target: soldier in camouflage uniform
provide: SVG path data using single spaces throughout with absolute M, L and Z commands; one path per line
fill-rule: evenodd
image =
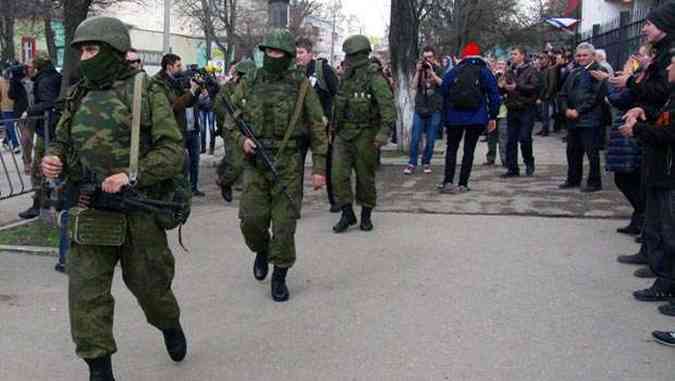
M 351 178 L 352 170 L 356 171 L 356 201 L 362 205 L 360 229 L 364 231 L 372 231 L 371 213 L 376 204 L 375 172 L 377 164 L 378 148 L 388 142 L 396 116 L 392 93 L 386 80 L 378 69 L 377 65 L 370 63 L 369 56 L 371 49 L 370 42 L 365 36 L 357 35 L 348 38 L 342 46 L 346 56 L 344 63 L 345 69 L 335 100 L 334 117 L 336 136 L 333 148 L 333 162 L 332 175 L 336 201 L 343 211 L 339 222 L 333 227 L 334 233 L 342 233 L 357 222 L 352 205 L 354 198 L 352 191 Z
M 93 215 L 87 228 L 105 230 L 99 224 L 109 220 L 126 221 L 127 230 L 119 232 L 124 242 L 119 246 L 101 246 L 95 236 L 86 244 L 73 242 L 67 265 L 69 276 L 69 310 L 72 336 L 76 346 L 76 353 L 88 363 L 91 381 L 114 381 L 110 357 L 117 349 L 112 332 L 114 302 L 111 289 L 115 266 L 120 263 L 125 284 L 137 299 L 149 323 L 162 331 L 169 356 L 176 362 L 185 358 L 187 348 L 185 336 L 179 322 L 180 309 L 171 288 L 174 271 L 174 259 L 168 245 L 165 231 L 158 225 L 156 216 L 144 212 L 120 213 L 86 209 Z M 80 50 L 82 80 L 68 97 L 63 116 L 59 122 L 55 139 L 49 146 L 41 165 L 44 175 L 52 179 L 62 176 L 69 182 L 82 182 L 81 173 L 89 173 L 101 180 L 102 192 L 116 193 L 129 184 L 129 166 L 131 107 L 136 72 L 124 62 L 124 53 L 131 47 L 128 30 L 120 20 L 109 17 L 92 17 L 82 22 L 76 29 L 72 46 Z M 181 173 L 183 162 L 182 136 L 166 96 L 142 73 L 144 77 L 141 119 L 138 180 L 134 188 L 150 198 L 158 198 L 167 183 Z M 87 201 L 80 197 L 81 205 L 86 205 Z
M 246 59 L 235 66 L 235 77 L 223 86 L 216 99 L 214 106 L 214 111 L 216 115 L 217 124 L 220 128 L 221 136 L 224 140 L 225 154 L 217 168 L 217 183 L 221 189 L 221 194 L 225 201 L 232 202 L 232 187 L 240 177 L 243 170 L 243 162 L 244 158 L 242 149 L 235 143 L 232 131 L 238 128 L 233 122 L 225 110 L 223 103 L 226 99 L 229 101 L 236 87 L 245 75 L 256 70 L 255 62 Z
M 289 293 L 286 284 L 286 272 L 294 264 L 296 257 L 294 236 L 299 215 L 300 205 L 292 205 L 289 199 L 281 190 L 284 185 L 297 203 L 301 200 L 302 181 L 300 168 L 300 149 L 299 140 L 302 136 L 303 126 L 308 126 L 313 160 L 313 185 L 316 190 L 325 185 L 325 169 L 327 145 L 327 136 L 322 119 L 323 113 L 319 99 L 303 72 L 291 67 L 295 52 L 294 37 L 287 30 L 275 30 L 266 35 L 260 49 L 264 51 L 263 67 L 245 76 L 232 97 L 234 105 L 239 109 L 264 147 L 258 147 L 235 128 L 232 132 L 235 140 L 242 148 L 247 157 L 244 163 L 243 180 L 244 186 L 240 208 L 241 229 L 247 245 L 256 255 L 254 266 L 254 277 L 259 280 L 264 280 L 268 271 L 268 263 L 272 263 L 274 267 L 271 284 L 271 295 L 276 302 L 288 301 Z M 276 161 L 276 167 L 280 174 L 280 183 L 274 183 L 270 172 L 255 154 L 257 149 L 265 149 Z M 290 125 L 302 89 L 307 89 L 300 105 L 297 124 Z

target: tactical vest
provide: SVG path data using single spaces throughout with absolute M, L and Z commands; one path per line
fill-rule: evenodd
M 83 167 L 94 172 L 97 178 L 104 178 L 127 169 L 129 165 L 129 151 L 130 147 L 132 114 L 131 109 L 134 80 L 133 76 L 125 80 L 115 82 L 111 88 L 99 90 L 88 90 L 83 94 L 84 90 L 80 88 L 76 89 L 74 97 L 80 99 L 70 99 L 71 114 L 72 118 L 70 127 L 72 144 L 75 152 L 78 152 L 79 160 Z M 148 96 L 143 98 L 141 125 L 140 157 L 142 157 L 149 148 L 151 141 L 150 131 L 152 126 Z M 146 77 L 145 84 L 149 83 Z M 144 90 L 147 94 L 147 85 Z
M 360 68 L 356 68 L 352 76 L 343 80 L 340 85 L 335 100 L 335 115 L 337 126 L 337 132 L 343 139 L 352 140 L 363 131 L 377 125 L 377 121 L 379 117 L 378 109 L 372 91 L 371 81 L 376 70 L 368 65 Z
M 269 149 L 274 150 L 280 147 L 290 123 L 299 94 L 301 82 L 307 79 L 298 71 L 292 71 L 285 75 L 283 79 L 271 79 L 268 74 L 259 70 L 248 83 L 242 105 L 244 118 L 250 125 L 258 139 Z M 285 148 L 296 149 L 298 140 L 302 135 L 302 123 L 297 123 Z

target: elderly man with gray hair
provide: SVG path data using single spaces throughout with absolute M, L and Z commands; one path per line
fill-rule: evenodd
M 607 61 L 607 55 L 605 50 L 603 49 L 596 49 L 595 52 L 595 60 L 601 67 L 605 69 L 607 73 L 611 76 L 614 76 L 614 70 L 610 63 L 608 62 Z
M 586 187 L 582 188 L 582 192 L 595 192 L 602 189 L 599 152 L 599 148 L 596 135 L 603 122 L 603 114 L 602 105 L 607 93 L 607 80 L 598 80 L 591 74 L 596 71 L 606 71 L 595 60 L 595 48 L 590 43 L 582 43 L 577 46 L 575 57 L 576 67 L 567 78 L 560 93 L 561 111 L 566 118 L 568 127 L 567 148 L 568 174 L 566 182 L 560 185 L 560 189 L 568 189 L 581 186 L 583 174 L 583 158 L 584 154 L 589 158 L 590 170 Z

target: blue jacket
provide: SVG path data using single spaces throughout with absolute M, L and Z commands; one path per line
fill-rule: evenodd
M 446 126 L 473 125 L 477 125 L 486 126 L 489 120 L 496 120 L 501 103 L 501 98 L 498 91 L 496 79 L 488 67 L 485 61 L 477 57 L 470 57 L 464 59 L 444 76 L 441 88 L 441 91 L 444 98 L 443 110 Z M 480 107 L 475 110 L 458 110 L 449 105 L 448 96 L 453 90 L 458 69 L 465 65 L 481 65 L 480 78 L 480 84 L 485 96 L 482 101 Z

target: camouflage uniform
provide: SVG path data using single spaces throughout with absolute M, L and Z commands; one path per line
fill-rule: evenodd
M 171 288 L 174 271 L 174 259 L 168 245 L 165 231 L 157 223 L 154 215 L 139 212 L 124 215 L 128 225 L 124 244 L 118 247 L 72 244 L 68 262 L 69 284 L 69 308 L 72 334 L 78 356 L 87 360 L 108 356 L 117 351 L 112 329 L 114 302 L 111 289 L 115 266 L 120 262 L 125 283 L 137 299 L 149 323 L 162 330 L 179 329 L 179 307 Z M 76 31 L 73 46 L 83 43 L 97 43 L 102 49 L 92 60 L 110 50 L 116 66 L 110 69 L 111 76 L 102 82 L 95 82 L 86 77 L 74 89 L 66 101 L 66 107 L 57 127 L 56 138 L 48 147 L 46 155 L 58 156 L 63 163 L 66 181 L 78 183 L 85 168 L 101 180 L 118 173 L 128 173 L 131 127 L 131 109 L 135 72 L 124 64 L 123 54 L 130 46 L 128 31 L 119 20 L 107 17 L 94 17 L 84 21 Z M 182 136 L 166 96 L 145 76 L 142 100 L 141 136 L 138 182 L 135 189 L 152 198 L 157 198 L 163 185 L 182 171 L 183 159 Z
M 243 117 L 250 125 L 265 148 L 276 161 L 276 166 L 280 174 L 280 183 L 273 183 L 271 174 L 257 158 L 248 158 L 244 163 L 243 179 L 244 187 L 240 207 L 241 229 L 248 247 L 257 254 L 256 263 L 264 255 L 275 267 L 275 274 L 278 268 L 284 269 L 283 276 L 285 280 L 285 270 L 293 266 L 296 256 L 294 237 L 300 205 L 291 205 L 290 201 L 281 191 L 283 183 L 296 201 L 300 201 L 303 180 L 299 169 L 300 153 L 299 140 L 302 135 L 303 126 L 308 126 L 313 157 L 313 175 L 325 175 L 327 136 L 322 119 L 323 113 L 319 98 L 311 87 L 304 73 L 290 66 L 290 60 L 295 54 L 294 39 L 288 31 L 276 30 L 267 35 L 261 47 L 262 51 L 268 48 L 284 51 L 286 56 L 278 72 L 274 72 L 267 64 L 244 78 L 232 97 L 234 105 L 243 112 Z M 279 154 L 282 142 L 287 133 L 302 83 L 308 86 L 298 122 L 294 125 L 288 143 Z M 232 133 L 239 146 L 243 146 L 246 138 L 235 128 Z M 275 276 L 273 273 L 272 286 L 272 295 L 277 302 L 274 291 Z M 258 279 L 264 279 L 267 263 L 264 272 Z M 271 224 L 272 236 L 269 230 Z
M 233 130 L 238 128 L 231 119 L 225 110 L 223 103 L 226 98 L 229 102 L 236 87 L 238 82 L 231 81 L 224 85 L 215 100 L 214 107 L 217 123 L 221 131 L 221 136 L 224 142 L 225 151 L 225 155 L 219 164 L 217 169 L 218 183 L 222 188 L 230 189 L 237 181 L 242 176 L 244 156 L 240 146 L 234 141 Z M 247 74 L 256 70 L 255 64 L 251 61 L 242 61 L 237 65 L 235 69 L 238 74 L 240 79 Z M 229 191 L 231 198 L 231 189 Z
M 333 160 L 332 177 L 336 201 L 343 211 L 343 215 L 334 229 L 338 234 L 357 222 L 352 207 L 354 196 L 352 192 L 351 178 L 352 170 L 356 171 L 356 201 L 363 206 L 361 224 L 362 230 L 371 230 L 370 213 L 376 204 L 375 172 L 377 163 L 377 147 L 387 143 L 396 117 L 392 93 L 386 80 L 379 71 L 377 65 L 371 64 L 368 58 L 371 48 L 369 42 L 365 36 L 356 35 L 347 39 L 342 47 L 352 65 L 343 75 L 335 100 L 334 113 L 336 136 L 333 148 Z

